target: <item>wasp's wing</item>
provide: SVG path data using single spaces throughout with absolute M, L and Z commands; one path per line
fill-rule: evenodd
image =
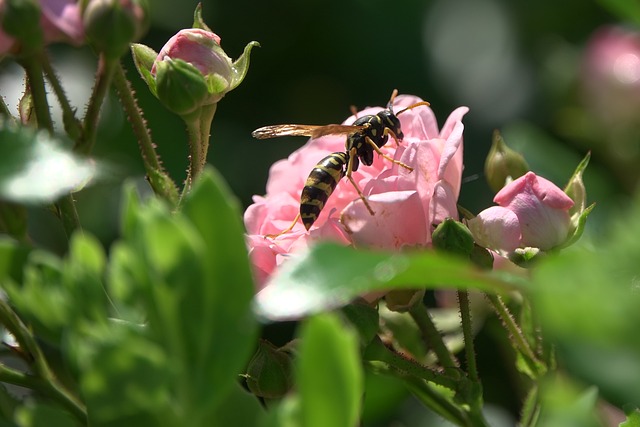
M 355 132 L 365 128 L 367 126 L 339 125 L 326 125 L 322 126 L 314 125 L 286 124 L 281 125 L 274 125 L 262 127 L 257 129 L 252 132 L 252 137 L 259 139 L 266 139 L 284 136 L 309 136 L 315 138 L 327 135 L 336 134 L 347 134 Z

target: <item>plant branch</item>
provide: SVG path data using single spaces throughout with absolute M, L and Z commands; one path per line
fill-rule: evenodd
M 487 299 L 491 302 L 498 316 L 501 320 L 504 327 L 508 330 L 510 339 L 515 350 L 522 355 L 532 371 L 536 375 L 540 375 L 546 371 L 544 364 L 537 358 L 523 334 L 522 331 L 516 323 L 508 308 L 500 296 L 491 294 L 485 294 Z
M 99 119 L 99 114 L 105 98 L 108 93 L 113 73 L 118 63 L 117 61 L 109 60 L 105 58 L 104 54 L 100 54 L 96 79 L 83 122 L 83 132 L 82 136 L 76 143 L 73 151 L 86 155 L 90 154 L 95 143 L 96 136 Z
M 470 380 L 479 384 L 479 378 L 476 361 L 476 356 L 474 346 L 474 340 L 470 308 L 469 299 L 469 295 L 467 291 L 459 290 L 457 293 L 458 297 L 463 335 L 464 339 L 464 344 L 468 375 Z
M 58 77 L 55 72 L 47 55 L 43 53 L 42 58 L 42 67 L 46 77 L 50 84 L 62 109 L 64 127 L 67 134 L 74 141 L 81 137 L 82 133 L 82 125 L 75 115 L 75 110 L 71 105 L 66 95 Z
M 124 109 L 137 139 L 143 162 L 150 184 L 156 194 L 169 201 L 172 206 L 176 205 L 178 201 L 178 191 L 174 182 L 167 174 L 163 167 L 147 126 L 141 110 L 138 105 L 132 88 L 126 77 L 125 71 L 119 63 L 114 71 L 113 82 L 120 100 L 120 102 Z
M 24 351 L 31 357 L 29 361 L 36 375 L 32 376 L 11 369 L 0 364 L 0 381 L 3 381 L 31 388 L 42 392 L 60 403 L 82 422 L 86 422 L 86 410 L 80 401 L 68 391 L 58 382 L 50 368 L 41 350 L 32 334 L 5 300 L 0 298 L 0 322 L 8 331 L 12 333 L 20 347 Z
M 426 307 L 420 303 L 414 305 L 409 311 L 409 313 L 416 323 L 428 348 L 432 349 L 435 353 L 441 366 L 445 368 L 454 368 L 459 366 L 454 357 L 448 349 L 445 344 L 441 334 L 437 329 Z

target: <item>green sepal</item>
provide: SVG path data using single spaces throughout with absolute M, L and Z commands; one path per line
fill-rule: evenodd
M 583 174 L 590 160 L 590 153 L 588 153 L 578 165 L 563 191 L 574 201 L 574 206 L 569 210 L 569 214 L 573 217 L 577 214 L 580 215 L 586 207 L 586 191 L 583 180 Z
M 194 66 L 181 59 L 174 59 L 166 58 L 156 64 L 156 73 L 157 95 L 158 99 L 171 111 L 181 116 L 184 116 L 194 112 L 206 102 L 209 96 L 208 85 L 202 73 Z
M 257 41 L 253 41 L 247 44 L 242 55 L 232 64 L 232 68 L 234 72 L 228 91 L 229 91 L 237 87 L 244 79 L 248 71 L 250 60 L 250 56 L 251 52 L 254 47 L 260 47 L 260 45 Z
M 554 249 L 561 249 L 570 246 L 576 242 L 582 235 L 584 231 L 586 223 L 587 217 L 596 206 L 595 202 L 582 211 L 582 212 L 578 218 L 575 228 L 573 232 L 569 238 L 565 242 Z
M 134 63 L 141 77 L 148 86 L 153 95 L 157 97 L 157 91 L 155 78 L 151 73 L 152 68 L 158 53 L 149 47 L 145 45 L 137 43 L 133 43 L 131 46 L 131 50 Z
M 487 182 L 493 191 L 497 193 L 502 188 L 509 182 L 514 180 L 525 174 L 529 171 L 529 166 L 523 156 L 519 153 L 507 146 L 499 131 L 495 130 L 493 136 L 492 145 L 485 161 L 484 168 Z
M 195 28 L 204 30 L 209 32 L 213 32 L 206 24 L 203 19 L 202 16 L 202 4 L 198 3 L 194 11 L 194 19 L 192 28 Z

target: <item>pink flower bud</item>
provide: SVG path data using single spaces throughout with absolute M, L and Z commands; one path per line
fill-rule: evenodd
M 495 196 L 494 200 L 499 206 L 486 209 L 475 218 L 469 221 L 469 226 L 478 244 L 492 249 L 510 252 L 519 247 L 533 247 L 545 250 L 553 248 L 563 243 L 567 240 L 571 225 L 569 210 L 573 207 L 574 203 L 563 191 L 547 179 L 539 177 L 532 172 L 528 173 L 507 185 Z
M 214 47 L 220 46 L 221 38 L 212 32 L 197 28 L 190 28 L 181 30 L 167 41 L 158 55 L 152 68 L 151 73 L 155 76 L 157 63 L 167 58 L 176 59 L 180 59 L 196 67 L 204 76 L 216 73 L 224 77 L 229 77 L 231 73 L 231 61 L 221 50 Z

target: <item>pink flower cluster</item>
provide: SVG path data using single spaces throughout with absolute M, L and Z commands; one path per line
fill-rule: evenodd
M 40 25 L 43 31 L 45 44 L 60 42 L 65 42 L 77 45 L 83 44 L 84 38 L 84 29 L 82 21 L 80 6 L 76 0 L 39 0 L 41 12 Z M 0 55 L 10 53 L 18 47 L 15 40 L 0 28 Z M 6 6 L 5 0 L 0 0 L 0 16 L 4 14 Z
M 346 177 L 338 185 L 308 233 L 300 221 L 290 231 L 275 238 L 264 237 L 277 234 L 289 226 L 299 211 L 300 193 L 310 172 L 317 162 L 330 153 L 345 150 L 346 135 L 330 135 L 310 140 L 286 159 L 277 162 L 271 167 L 265 196 L 254 196 L 254 203 L 246 210 L 244 218 L 250 255 L 259 286 L 263 286 L 270 275 L 288 256 L 301 250 L 318 240 L 329 240 L 358 247 L 397 249 L 405 247 L 428 247 L 431 243 L 432 226 L 447 217 L 457 218 L 456 202 L 460 191 L 462 168 L 464 116 L 468 112 L 468 107 L 460 107 L 451 113 L 444 126 L 439 131 L 434 114 L 428 106 L 408 110 L 399 116 L 405 137 L 398 148 L 391 137 L 383 149 L 385 153 L 415 169 L 411 172 L 376 155 L 372 166 L 363 165 L 352 175 L 376 214 L 372 216 Z M 395 99 L 393 110 L 397 112 L 422 100 L 414 96 L 402 95 Z M 358 117 L 379 112 L 383 108 L 373 107 L 359 112 Z M 352 124 L 357 118 L 352 115 L 343 124 Z

